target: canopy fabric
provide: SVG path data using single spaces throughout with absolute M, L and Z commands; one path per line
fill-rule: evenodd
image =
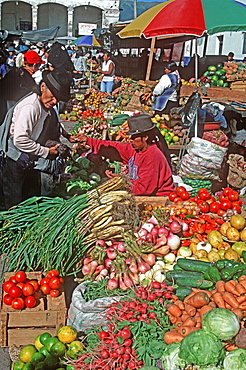
M 97 40 L 94 35 L 88 35 L 86 36 L 82 36 L 78 38 L 71 43 L 71 45 L 74 45 L 88 47 L 101 47 L 100 43 Z
M 28 40 L 29 41 L 35 43 L 40 42 L 44 42 L 52 40 L 56 37 L 60 27 L 58 26 L 54 27 L 52 27 L 50 28 L 37 30 L 29 31 L 24 31 L 22 34 L 21 39 L 24 41 Z
M 169 0 L 151 8 L 135 19 L 117 34 L 122 38 L 133 37 L 139 37 L 144 36 L 145 38 L 160 37 L 177 37 L 190 35 L 191 37 L 198 37 L 206 34 L 210 35 L 215 33 L 229 31 L 242 31 L 246 30 L 246 10 L 244 5 L 238 1 L 232 0 Z
M 121 22 L 132 21 L 135 17 L 134 11 L 134 7 L 136 6 L 136 10 L 137 16 L 138 16 L 150 8 L 156 5 L 161 2 L 163 2 L 163 0 L 156 0 L 155 1 L 151 0 L 137 0 L 139 1 L 131 0 L 120 0 L 119 5 L 120 12 L 119 17 L 119 21 Z M 164 0 L 164 1 L 168 1 L 166 0 Z

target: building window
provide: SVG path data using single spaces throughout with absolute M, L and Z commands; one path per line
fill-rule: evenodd
M 20 30 L 27 31 L 32 30 L 32 22 L 28 21 L 20 21 Z
M 242 54 L 246 54 L 246 33 L 243 33 L 243 47 Z
M 218 55 L 222 55 L 223 45 L 223 41 L 224 37 L 225 36 L 221 35 L 217 37 L 218 41 Z

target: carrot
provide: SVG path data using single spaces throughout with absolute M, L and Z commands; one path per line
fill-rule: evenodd
M 218 292 L 224 292 L 225 290 L 225 285 L 224 281 L 220 280 L 221 281 L 217 281 L 216 284 L 216 288 Z
M 239 294 L 242 295 L 246 293 L 246 289 L 243 285 L 238 282 L 237 281 L 235 287 Z
M 225 308 L 225 304 L 222 293 L 220 292 L 218 292 L 213 295 L 213 299 L 216 304 L 219 308 Z
M 210 301 L 208 305 L 212 307 L 212 308 L 216 308 L 217 306 L 215 302 L 213 301 L 211 301 L 211 303 Z
M 166 344 L 171 344 L 175 342 L 179 342 L 183 340 L 183 336 L 174 329 L 173 329 L 169 331 L 164 334 L 164 340 Z
M 175 304 L 168 304 L 167 307 L 168 312 L 172 315 L 176 317 L 180 317 L 182 313 L 179 307 Z
M 245 309 L 246 311 L 246 302 L 244 302 L 240 304 L 239 307 L 240 308 L 244 311 Z
M 246 281 L 246 275 L 241 275 L 238 280 L 240 283 L 243 279 L 244 280 Z
M 199 312 L 198 311 L 194 317 L 196 321 L 196 323 L 195 327 L 200 328 L 202 327 L 202 320 L 201 316 Z
M 241 279 L 243 280 L 239 280 L 241 285 L 243 285 L 246 289 L 246 279 Z
M 179 310 L 184 310 L 185 309 L 184 304 L 181 300 L 177 300 L 176 302 L 175 300 L 175 304 L 181 309 Z
M 233 285 L 235 286 L 236 284 L 236 280 L 230 280 L 229 282 Z
M 176 330 L 178 330 L 180 326 L 181 327 L 183 324 L 184 323 L 180 320 L 177 320 L 179 321 L 176 321 L 175 325 L 174 325 Z
M 209 303 L 210 300 L 208 295 L 204 292 L 196 292 L 187 302 L 188 304 L 194 307 L 199 308 Z
M 237 290 L 235 286 L 235 285 L 232 284 L 231 281 L 229 281 L 225 283 L 225 288 L 226 292 L 228 292 L 232 294 L 234 296 L 240 296 L 240 294 Z
M 195 316 L 196 312 L 196 308 L 195 307 L 190 305 L 191 304 L 185 303 L 185 312 L 190 316 Z
M 232 308 L 232 309 L 231 311 L 237 315 L 240 321 L 242 320 L 244 316 L 243 311 L 241 308 Z
M 223 294 L 224 301 L 229 304 L 232 308 L 238 308 L 239 306 L 239 304 L 233 294 L 227 291 Z M 225 284 L 226 286 L 226 283 Z
M 178 331 L 183 337 L 187 336 L 187 335 L 196 330 L 197 330 L 199 329 L 193 326 L 181 326 Z
M 229 310 L 232 310 L 232 306 L 231 306 L 227 303 L 225 301 L 225 308 Z
M 182 322 L 183 322 L 187 319 L 191 317 L 186 313 L 183 313 L 181 317 Z
M 207 312 L 213 309 L 212 308 L 212 307 L 208 305 L 204 305 L 199 311 L 201 318 L 203 318 L 203 315 Z
M 182 326 L 195 326 L 197 321 L 196 320 L 194 317 L 189 317 L 184 321 Z
M 230 351 L 229 352 L 234 350 L 239 348 L 234 344 L 225 344 L 225 347 L 226 351 Z
M 177 296 L 173 294 L 172 295 L 172 300 L 175 301 L 179 300 L 178 296 Z
M 191 293 L 187 296 L 185 298 L 183 302 L 186 303 L 187 303 L 190 298 L 194 296 L 193 295 L 197 292 L 193 292 Z
M 246 295 L 241 295 L 243 296 L 236 297 L 237 300 L 239 304 L 240 304 L 246 301 Z

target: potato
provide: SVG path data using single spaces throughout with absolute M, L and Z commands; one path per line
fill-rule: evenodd
M 239 256 L 238 253 L 231 249 L 229 249 L 229 251 L 228 249 L 224 255 L 225 260 L 226 259 L 238 261 L 239 260 Z
M 234 241 L 239 241 L 240 239 L 240 234 L 238 230 L 233 227 L 228 227 L 228 229 L 226 231 L 226 235 L 229 240 Z
M 238 346 L 240 348 L 246 349 L 246 328 L 242 328 L 238 333 L 235 338 L 235 342 L 236 346 Z
M 227 235 L 226 233 L 228 228 L 232 226 L 231 225 L 230 222 L 226 222 L 222 224 L 220 228 L 220 232 L 223 236 L 227 236 Z

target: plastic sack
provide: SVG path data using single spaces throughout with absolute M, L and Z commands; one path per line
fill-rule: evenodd
M 195 122 L 195 118 L 197 114 L 198 109 L 201 99 L 201 95 L 196 91 L 195 90 L 189 98 L 183 109 L 180 111 L 180 115 L 183 123 L 186 128 L 191 127 Z
M 73 291 L 71 303 L 68 312 L 67 326 L 68 325 L 75 327 L 78 332 L 83 332 L 90 329 L 94 326 L 103 326 L 107 323 L 105 315 L 110 305 L 119 301 L 122 298 L 118 296 L 112 297 L 106 297 L 100 298 L 86 302 L 83 296 L 86 290 L 86 282 L 85 282 L 78 285 Z
M 219 169 L 221 166 L 224 156 L 226 153 L 227 149 L 209 141 L 201 139 L 202 138 L 197 137 L 193 137 L 190 142 L 187 146 L 187 153 L 193 156 L 199 157 L 202 158 L 208 162 L 213 162 L 214 166 L 214 168 Z
M 244 158 L 242 155 L 234 154 L 230 154 L 227 163 L 229 164 L 229 168 L 227 180 L 228 184 L 236 188 L 241 189 L 246 186 L 246 161 L 245 163 Z
M 217 170 L 212 162 L 209 162 L 200 157 L 195 156 L 187 154 L 185 154 L 182 159 L 181 162 L 179 171 L 179 175 L 183 178 L 185 178 L 197 180 L 201 180 L 205 179 L 210 180 L 216 180 L 220 181 L 220 179 Z

